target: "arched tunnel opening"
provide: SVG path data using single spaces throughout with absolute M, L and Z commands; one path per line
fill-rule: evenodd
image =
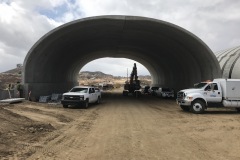
M 121 92 L 124 90 L 124 85 L 125 83 L 130 81 L 130 77 L 133 70 L 134 63 L 136 63 L 138 80 L 140 80 L 140 84 L 142 88 L 142 90 L 146 86 L 151 86 L 151 81 L 152 81 L 150 72 L 148 70 L 145 66 L 138 62 L 134 60 L 125 58 L 115 58 L 105 57 L 107 58 L 102 58 L 94 60 L 90 62 L 83 66 L 80 71 L 78 77 L 78 81 L 80 86 L 94 86 L 102 90 L 111 90 L 114 88 L 119 91 L 120 88 Z
M 138 61 L 126 58 L 118 58 L 104 57 L 106 58 L 102 58 L 96 59 L 90 62 L 83 66 L 79 72 L 80 73 L 87 73 L 92 72 L 93 74 L 102 72 L 105 75 L 114 76 L 112 77 L 121 78 L 125 78 L 129 77 L 132 71 L 134 63 L 136 63 L 138 76 L 144 77 L 146 75 L 151 82 L 151 75 L 149 71 L 145 66 L 138 62 Z
M 195 83 L 200 81 L 217 78 L 221 77 L 221 72 L 219 64 L 215 56 L 205 43 L 191 33 L 182 28 L 164 21 L 142 17 L 130 16 L 101 16 L 97 17 L 93 17 L 77 20 L 63 25 L 51 31 L 44 36 L 31 48 L 26 57 L 24 63 L 23 80 L 26 94 L 30 91 L 32 95 L 38 97 L 44 95 L 48 95 L 52 93 L 62 93 L 68 90 L 73 86 L 78 85 L 77 76 L 80 70 L 84 65 L 93 60 L 106 57 L 119 58 L 126 58 L 135 60 L 144 65 L 149 71 L 152 77 L 152 85 L 163 86 L 168 86 L 177 90 L 190 87 Z

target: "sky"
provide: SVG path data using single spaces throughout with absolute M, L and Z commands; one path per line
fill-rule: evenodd
M 186 29 L 194 34 L 204 41 L 209 47 L 214 52 L 234 47 L 240 45 L 240 0 L 165 0 L 98 0 L 18 0 L 0 0 L 0 72 L 2 72 L 15 68 L 18 63 L 22 64 L 27 53 L 30 49 L 40 38 L 51 30 L 61 25 L 71 21 L 92 16 L 109 15 L 127 15 L 140 16 L 158 19 L 172 23 Z M 109 68 L 105 73 L 122 76 L 126 74 L 126 69 L 122 72 L 122 63 L 118 64 L 119 60 L 115 59 L 99 59 L 89 63 L 81 69 L 83 70 L 94 71 L 101 71 L 100 68 Z M 145 67 L 137 63 L 139 74 L 144 75 L 149 74 Z M 129 61 L 125 59 L 120 59 L 124 62 L 124 67 L 131 69 L 133 65 L 133 61 Z

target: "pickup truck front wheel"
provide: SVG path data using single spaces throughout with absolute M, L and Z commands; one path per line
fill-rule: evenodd
M 205 108 L 205 106 L 204 102 L 203 102 L 200 100 L 196 100 L 194 101 L 193 101 L 190 109 L 191 111 L 192 112 L 196 114 L 200 114 L 204 112 Z
M 88 98 L 83 104 L 84 108 L 87 109 L 89 105 L 89 103 Z

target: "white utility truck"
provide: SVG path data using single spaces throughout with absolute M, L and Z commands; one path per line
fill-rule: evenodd
M 203 82 L 196 84 L 195 84 L 193 89 L 188 89 L 182 90 L 177 93 L 177 104 L 185 111 L 191 111 L 198 114 L 203 113 L 205 109 L 212 107 L 221 107 L 232 108 L 236 108 L 237 111 L 240 111 L 240 79 L 215 79 L 211 82 Z
M 95 89 L 94 87 L 82 86 L 75 86 L 77 87 L 73 87 L 69 92 L 63 94 L 61 102 L 64 108 L 67 108 L 69 104 L 70 105 L 82 105 L 85 107 L 83 108 L 88 108 L 89 103 L 95 103 L 99 104 L 101 100 L 101 93 L 99 89 Z

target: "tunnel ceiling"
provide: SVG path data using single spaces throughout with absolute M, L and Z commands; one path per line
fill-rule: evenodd
M 98 17 L 93 17 L 77 20 L 63 25 L 51 31 L 44 36 L 31 48 L 26 57 L 24 63 L 24 83 L 33 88 L 38 85 L 46 88 L 46 92 L 54 86 L 66 84 L 69 86 L 76 84 L 76 77 L 82 67 L 89 62 L 98 58 L 110 57 L 123 58 L 129 58 L 137 61 L 144 65 L 151 73 L 153 85 L 168 86 L 180 89 L 181 88 L 188 87 L 201 80 L 212 79 L 216 77 L 221 77 L 221 73 L 219 64 L 215 56 L 209 48 L 197 37 L 184 29 L 172 24 L 159 20 L 141 17 L 129 16 L 100 16 Z M 124 69 L 124 67 L 118 70 Z

